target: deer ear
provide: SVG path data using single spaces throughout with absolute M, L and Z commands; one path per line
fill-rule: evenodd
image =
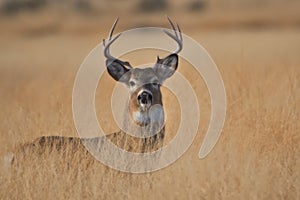
M 116 60 L 107 59 L 106 62 L 106 64 L 108 72 L 112 78 L 114 78 L 116 81 L 125 82 L 129 81 L 130 75 L 130 69 L 126 68 L 123 62 L 119 60 L 115 59 Z
M 163 82 L 168 78 L 172 76 L 175 72 L 178 66 L 178 55 L 176 54 L 172 54 L 163 59 L 159 59 L 158 57 L 157 62 L 154 67 L 154 70 L 159 78 L 161 82 Z

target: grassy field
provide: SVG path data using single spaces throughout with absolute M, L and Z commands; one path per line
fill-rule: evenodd
M 206 13 L 179 13 L 186 15 L 183 19 L 173 11 L 171 15 L 181 26 L 184 33 L 194 38 L 206 48 L 218 66 L 226 87 L 227 97 L 227 114 L 225 126 L 219 141 L 208 157 L 202 160 L 198 160 L 198 151 L 209 123 L 210 113 L 210 105 L 208 92 L 202 78 L 195 75 L 192 68 L 184 61 L 180 60 L 179 70 L 191 83 L 200 102 L 201 112 L 200 125 L 197 136 L 191 147 L 181 158 L 169 167 L 153 173 L 136 175 L 123 173 L 107 168 L 89 155 L 71 154 L 62 151 L 40 154 L 29 151 L 21 152 L 24 157 L 17 165 L 6 167 L 2 161 L 9 152 L 17 152 L 23 144 L 28 143 L 41 136 L 59 135 L 77 137 L 72 117 L 72 91 L 75 75 L 82 61 L 92 48 L 105 38 L 116 15 L 114 13 L 103 16 L 87 16 L 59 13 L 59 15 L 45 12 L 1 18 L 0 47 L 0 134 L 0 199 L 183 199 L 297 199 L 300 195 L 300 107 L 300 32 L 299 25 L 300 15 L 295 14 L 299 7 L 299 3 L 281 12 L 277 12 L 276 8 L 257 13 L 253 12 L 245 13 L 241 9 L 224 16 L 216 11 Z M 119 130 L 110 116 L 109 97 L 114 82 L 106 75 L 103 80 L 108 86 L 99 86 L 96 101 L 97 114 L 100 122 L 109 133 Z M 118 31 L 137 26 L 148 25 L 168 26 L 162 13 L 130 15 L 122 11 Z M 173 109 L 174 97 L 164 88 L 164 100 L 166 113 L 169 117 L 166 126 L 166 143 L 173 137 L 176 130 L 180 114 L 178 109 Z M 157 51 L 143 51 L 124 56 L 135 65 L 155 61 Z

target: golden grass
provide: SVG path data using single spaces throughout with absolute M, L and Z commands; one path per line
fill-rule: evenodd
M 265 199 L 297 199 L 300 195 L 300 136 L 300 110 L 299 106 L 300 98 L 300 67 L 300 33 L 299 29 L 294 28 L 282 30 L 278 29 L 225 31 L 221 29 L 216 31 L 198 30 L 194 27 L 183 31 L 196 39 L 209 51 L 219 67 L 226 87 L 228 103 L 226 123 L 219 141 L 209 156 L 203 160 L 198 159 L 198 151 L 208 125 L 210 116 L 209 99 L 205 86 L 201 78 L 195 76 L 191 68 L 182 60 L 179 69 L 181 73 L 188 77 L 197 93 L 201 108 L 201 123 L 196 139 L 190 149 L 177 161 L 169 167 L 154 173 L 137 175 L 122 173 L 106 167 L 88 155 L 81 152 L 70 153 L 70 146 L 66 145 L 66 150 L 39 154 L 24 150 L 22 161 L 7 171 L 0 165 L 0 199 L 113 199 L 117 198 L 136 199 Z M 96 34 L 92 33 L 71 35 L 67 31 L 35 37 L 5 34 L 0 38 L 1 82 L 0 92 L 1 98 L 0 152 L 1 160 L 5 155 L 43 135 L 77 136 L 72 120 L 71 103 L 72 86 L 76 72 L 85 55 L 100 41 L 100 36 L 108 31 L 104 29 Z M 118 130 L 115 124 L 99 117 L 100 122 L 110 131 Z M 166 113 L 171 112 L 170 95 L 164 95 Z M 98 116 L 110 112 L 109 108 L 97 106 Z M 167 137 L 173 137 L 172 124 L 167 124 Z M 153 52 L 144 57 L 145 61 L 153 61 L 155 57 Z M 97 93 L 97 101 L 104 97 Z M 128 55 L 128 58 L 134 59 L 134 55 Z M 180 116 L 176 112 L 174 116 Z

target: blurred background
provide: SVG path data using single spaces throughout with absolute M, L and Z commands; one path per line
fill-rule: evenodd
M 8 33 L 17 32 L 20 34 L 33 35 L 54 34 L 60 32 L 71 32 L 74 34 L 91 33 L 96 33 L 103 29 L 106 29 L 106 22 L 110 23 L 116 16 L 120 16 L 123 21 L 122 25 L 127 28 L 139 26 L 160 25 L 164 24 L 163 16 L 167 14 L 174 17 L 186 30 L 195 29 L 199 31 L 217 29 L 256 29 L 298 27 L 299 23 L 299 0 L 192 0 L 179 0 L 175 1 L 165 0 L 114 0 L 108 1 L 86 0 L 64 0 L 60 1 L 54 0 L 0 0 L 1 16 L 1 21 L 8 23 L 2 25 L 2 30 Z
M 180 25 L 182 31 L 205 47 L 217 65 L 223 78 L 227 94 L 227 116 L 225 126 L 219 141 L 210 155 L 205 160 L 199 160 L 197 154 L 210 120 L 210 101 L 205 84 L 201 78 L 196 76 L 192 68 L 185 61 L 180 60 L 179 70 L 191 83 L 200 101 L 201 113 L 200 126 L 197 137 L 189 151 L 179 160 L 167 168 L 153 174 L 150 180 L 148 175 L 137 176 L 133 175 L 127 179 L 112 177 L 107 177 L 106 183 L 111 183 L 113 189 L 108 187 L 103 189 L 102 171 L 96 167 L 91 169 L 78 169 L 60 172 L 56 170 L 57 158 L 49 158 L 43 167 L 30 159 L 17 169 L 21 175 L 16 177 L 9 177 L 3 181 L 4 173 L 0 172 L 0 198 L 13 199 L 20 199 L 26 194 L 28 199 L 35 197 L 40 200 L 50 188 L 56 192 L 48 196 L 49 200 L 58 197 L 65 199 L 101 197 L 112 194 L 120 198 L 119 190 L 127 192 L 125 197 L 156 198 L 169 198 L 175 195 L 180 198 L 227 199 L 295 199 L 300 196 L 300 162 L 299 158 L 300 144 L 299 132 L 300 72 L 300 0 L 108 0 L 0 0 L 0 148 L 0 157 L 24 144 L 45 135 L 77 136 L 73 123 L 71 106 L 73 85 L 76 73 L 87 54 L 106 37 L 116 17 L 120 17 L 116 32 L 138 27 L 149 26 L 170 27 L 165 17 L 166 14 Z M 117 131 L 117 126 L 106 116 L 110 115 L 110 95 L 114 82 L 107 76 L 100 89 L 108 92 L 96 97 L 96 101 L 107 99 L 106 103 L 97 103 L 98 117 L 108 132 Z M 157 51 L 143 51 L 124 56 L 134 65 L 156 61 Z M 165 108 L 176 121 L 180 115 L 171 103 L 173 97 L 164 95 Z M 177 128 L 177 123 L 167 125 L 169 139 Z M 39 175 L 35 179 L 35 170 L 39 168 Z M 120 179 L 124 182 L 116 182 Z

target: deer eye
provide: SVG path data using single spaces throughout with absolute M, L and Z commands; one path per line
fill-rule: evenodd
M 130 81 L 129 84 L 132 88 L 133 87 L 135 86 L 135 82 L 134 81 Z
M 158 82 L 153 82 L 153 86 L 157 87 L 159 85 Z

